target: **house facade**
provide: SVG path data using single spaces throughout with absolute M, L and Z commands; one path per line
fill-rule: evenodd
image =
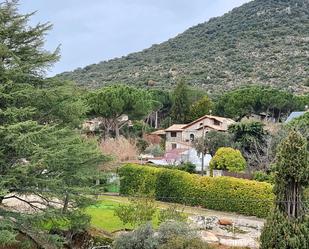
M 228 126 L 236 122 L 232 119 L 209 115 L 206 115 L 188 124 L 176 124 L 171 126 L 165 130 L 164 129 L 166 140 L 165 148 L 167 152 L 174 149 L 187 149 L 192 148 L 192 142 L 197 138 L 201 137 L 209 131 L 214 130 L 224 132 L 228 131 Z

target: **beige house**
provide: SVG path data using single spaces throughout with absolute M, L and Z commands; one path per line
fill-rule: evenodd
M 212 130 L 220 131 L 224 132 L 228 130 L 228 126 L 236 122 L 232 119 L 209 115 L 206 115 L 188 124 L 175 124 L 164 130 L 166 138 L 166 151 L 174 149 L 187 149 L 192 147 L 192 142 L 197 138 L 201 137 L 206 133 Z

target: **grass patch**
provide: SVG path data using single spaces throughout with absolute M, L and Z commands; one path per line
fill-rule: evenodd
M 91 226 L 97 228 L 102 229 L 108 232 L 113 232 L 124 229 L 133 229 L 132 225 L 124 225 L 121 221 L 115 214 L 114 210 L 121 204 L 129 203 L 128 199 L 122 197 L 120 202 L 119 198 L 108 197 L 101 197 L 97 204 L 93 205 L 85 209 L 86 214 L 91 215 Z M 152 223 L 156 228 L 158 225 L 158 217 L 159 208 L 157 212 L 152 221 Z
M 97 228 L 103 229 L 109 232 L 111 232 L 127 228 L 127 229 L 131 229 L 133 228 L 129 225 L 125 226 L 117 216 L 115 216 L 114 212 L 115 208 L 119 206 L 119 202 L 114 202 L 109 200 L 105 201 L 101 200 L 103 201 L 99 201 L 96 205 L 91 206 L 86 209 L 86 213 L 91 216 L 91 225 Z

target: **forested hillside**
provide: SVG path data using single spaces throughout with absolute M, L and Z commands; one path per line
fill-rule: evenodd
M 191 28 L 174 38 L 138 53 L 134 53 L 124 57 L 98 63 L 74 71 L 61 74 L 63 78 L 73 80 L 79 84 L 93 88 L 107 84 L 120 82 L 142 86 L 164 86 L 168 88 L 183 76 L 189 84 L 202 87 L 214 92 L 233 88 L 238 86 L 252 83 L 268 85 L 292 90 L 298 92 L 307 92 L 309 88 L 309 0 L 255 0 L 235 9 L 221 17 L 215 18 Z

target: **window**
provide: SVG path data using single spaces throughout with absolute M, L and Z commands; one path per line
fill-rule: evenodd
M 171 137 L 177 137 L 177 132 L 171 132 Z
M 214 125 L 219 126 L 221 125 L 221 122 L 217 120 L 214 120 Z
M 173 143 L 172 144 L 172 149 L 176 149 L 177 148 L 177 144 Z
M 194 134 L 190 134 L 190 141 L 193 142 L 195 138 Z

